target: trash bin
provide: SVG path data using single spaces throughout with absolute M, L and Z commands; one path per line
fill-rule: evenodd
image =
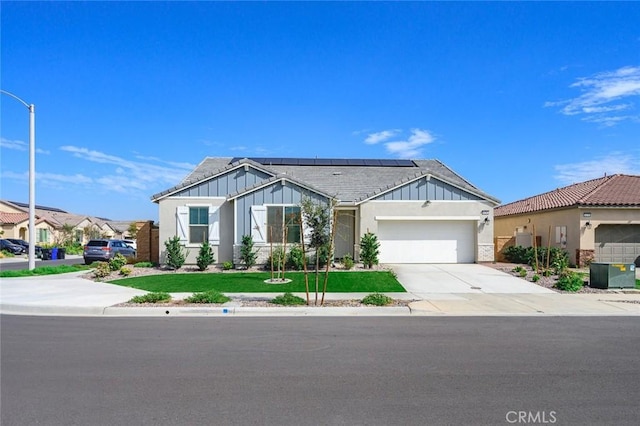
M 589 283 L 590 287 L 603 289 L 614 288 L 635 288 L 635 264 L 615 263 L 590 263 L 590 278 Z
M 57 259 L 65 259 L 66 251 L 66 249 L 64 248 L 58 248 L 57 257 Z
M 50 248 L 42 248 L 42 255 L 41 259 L 44 260 L 50 260 L 52 259 L 52 255 L 51 250 Z
M 58 258 L 58 249 L 57 247 L 53 247 L 51 251 L 51 260 L 57 260 Z

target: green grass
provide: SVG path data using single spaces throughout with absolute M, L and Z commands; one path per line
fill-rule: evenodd
M 32 270 L 25 269 L 21 270 L 8 270 L 0 272 L 0 277 L 4 278 L 13 277 L 26 277 L 33 276 L 50 275 L 81 271 L 90 269 L 90 266 L 80 265 L 60 265 L 56 266 L 51 266 L 37 267 Z
M 182 273 L 151 275 L 114 280 L 109 283 L 154 292 L 201 292 L 213 290 L 223 293 L 272 293 L 305 292 L 304 274 L 300 272 L 288 272 L 285 277 L 293 281 L 286 284 L 268 284 L 263 281 L 269 279 L 271 273 L 264 273 L 202 273 L 194 274 Z M 382 272 L 330 272 L 327 291 L 339 293 L 350 292 L 406 292 L 390 271 Z M 309 274 L 309 281 L 310 291 L 315 291 L 315 275 Z M 319 286 L 322 290 L 322 275 Z

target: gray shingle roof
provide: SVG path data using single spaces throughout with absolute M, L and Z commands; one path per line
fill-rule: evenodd
M 275 176 L 285 174 L 298 181 L 303 182 L 325 194 L 329 194 L 343 202 L 359 202 L 386 191 L 386 190 L 428 174 L 455 186 L 497 203 L 498 200 L 485 193 L 454 172 L 438 160 L 414 160 L 415 167 L 350 166 L 309 166 L 260 164 L 246 158 L 230 164 L 232 157 L 207 157 L 179 184 L 151 197 L 155 201 L 181 189 L 198 183 L 206 178 L 218 175 L 241 164 L 249 164 Z

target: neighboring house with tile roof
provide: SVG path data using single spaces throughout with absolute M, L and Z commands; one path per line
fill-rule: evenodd
M 640 266 L 640 176 L 634 175 L 615 174 L 571 185 L 500 206 L 495 209 L 494 233 L 498 237 L 510 237 L 530 242 L 534 227 L 536 236 L 540 239 L 542 246 L 560 247 L 568 251 L 572 263 L 583 267 L 592 261 L 603 262 L 635 263 Z M 551 229 L 551 240 L 549 243 L 549 229 Z
M 133 221 L 112 221 L 108 219 L 70 213 L 58 208 L 36 205 L 35 209 L 36 221 L 36 243 L 43 244 L 54 244 L 70 238 L 79 243 L 83 244 L 91 238 L 103 237 L 114 238 L 124 238 L 129 236 L 128 228 Z M 28 241 L 28 204 L 12 201 L 0 200 L 0 226 L 3 232 L 3 238 L 16 238 Z M 70 231 L 71 235 L 64 235 Z
M 282 230 L 288 229 L 287 240 L 289 245 L 299 242 L 299 227 L 287 224 L 287 218 L 298 216 L 301 199 L 307 197 L 318 203 L 328 204 L 333 200 L 336 204 L 337 215 L 336 258 L 341 258 L 348 254 L 357 260 L 360 237 L 368 231 L 375 233 L 381 243 L 380 263 L 468 263 L 493 260 L 493 229 L 491 222 L 494 207 L 500 203 L 497 199 L 485 193 L 437 160 L 405 160 L 207 157 L 180 183 L 151 197 L 159 206 L 159 236 L 161 259 L 164 251 L 163 243 L 176 235 L 190 252 L 186 262 L 193 265 L 202 241 L 206 239 L 212 244 L 217 262 L 232 261 L 239 264 L 239 250 L 243 236 L 251 234 L 262 262 L 269 256 L 270 244 L 282 241 Z

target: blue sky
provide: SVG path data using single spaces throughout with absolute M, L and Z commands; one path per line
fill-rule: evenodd
M 403 3 L 333 2 L 308 3 L 124 2 L 1 2 L 1 87 L 36 105 L 36 202 L 77 213 L 123 220 L 158 219 L 157 207 L 149 197 L 176 184 L 206 156 L 341 157 L 354 158 L 437 158 L 486 192 L 505 203 L 613 172 L 640 175 L 640 2 Z M 4 94 L 1 100 L 1 199 L 28 202 L 28 110 Z

